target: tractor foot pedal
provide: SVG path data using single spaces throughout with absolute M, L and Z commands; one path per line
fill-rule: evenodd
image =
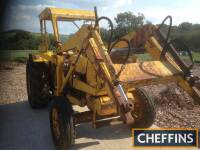
M 116 117 L 105 118 L 98 120 L 95 121 L 94 126 L 96 128 L 98 128 L 104 126 L 113 125 L 122 124 L 123 122 L 120 116 L 114 116 Z

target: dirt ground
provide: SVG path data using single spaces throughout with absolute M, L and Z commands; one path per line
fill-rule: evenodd
M 21 63 L 13 62 L 8 62 L 2 61 L 4 62 L 0 62 L 0 104 L 6 104 L 20 102 L 26 100 L 27 100 L 26 87 L 26 83 L 25 68 L 25 64 Z
M 146 87 L 150 93 L 152 93 L 155 100 L 157 114 L 155 124 L 160 127 L 181 127 L 196 128 L 200 128 L 200 106 L 195 104 L 191 98 L 184 91 L 173 84 L 168 85 L 150 86 Z M 1 62 L 0 65 L 0 105 L 14 103 L 23 101 L 27 101 L 25 74 L 25 64 L 21 63 L 13 62 Z M 200 66 L 196 66 L 194 69 L 194 73 L 200 77 Z

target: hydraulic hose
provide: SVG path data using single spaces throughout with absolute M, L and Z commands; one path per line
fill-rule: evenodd
M 192 69 L 194 65 L 194 62 L 192 54 L 189 48 L 185 43 L 178 39 L 173 39 L 175 40 L 170 40 L 172 41 L 168 42 L 167 47 L 171 44 L 176 47 L 175 48 L 176 50 L 177 46 L 182 46 L 183 49 L 187 51 L 188 54 L 192 64 L 186 67 L 189 69 Z M 165 55 L 167 51 L 162 54 Z
M 178 65 L 181 69 L 184 72 L 185 76 L 190 75 L 190 70 L 194 65 L 193 58 L 192 54 L 190 50 L 186 45 L 186 44 L 177 39 L 173 40 L 170 40 L 170 34 L 172 27 L 172 18 L 171 16 L 167 16 L 160 25 L 156 31 L 162 43 L 163 42 L 164 44 L 163 49 L 160 55 L 160 59 L 163 59 L 165 57 L 166 53 L 166 52 L 170 53 L 173 58 Z M 187 65 L 181 58 L 177 52 L 176 46 L 181 46 L 187 51 L 191 61 L 192 61 L 192 63 L 191 65 Z M 169 27 L 167 33 L 167 35 L 163 34 L 160 29 L 162 28 L 165 23 L 169 18 Z
M 169 27 L 167 32 L 167 36 L 166 36 L 164 44 L 163 49 L 161 53 L 161 57 L 163 54 L 164 53 L 165 53 L 169 40 L 172 26 L 172 16 L 169 16 L 165 17 L 165 18 L 159 26 L 157 30 L 158 31 L 162 32 L 159 30 L 164 26 L 165 22 L 169 19 Z
M 112 19 L 107 18 L 109 17 L 101 16 L 103 17 L 99 17 L 96 21 L 95 24 L 95 28 L 99 25 L 99 21 L 103 20 L 107 20 L 110 26 L 110 31 L 111 29 L 110 33 L 110 36 L 108 46 L 108 51 L 110 51 L 111 41 L 112 43 L 113 29 L 113 24 L 111 20 Z
M 111 54 L 111 52 L 114 46 L 118 43 L 122 41 L 126 43 L 128 47 L 128 52 L 125 58 L 125 60 L 122 66 L 121 67 L 120 71 L 116 74 L 116 76 L 118 79 L 121 73 L 125 67 L 125 66 L 128 61 L 129 56 L 130 54 L 131 48 L 129 40 L 125 39 L 126 38 L 122 38 L 120 39 L 119 39 L 115 42 L 113 43 L 110 49 L 109 54 Z

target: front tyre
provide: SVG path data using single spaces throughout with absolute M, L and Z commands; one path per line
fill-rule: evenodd
M 133 113 L 132 111 L 132 115 L 133 115 L 135 119 L 135 123 L 130 127 L 135 128 L 149 128 L 154 122 L 156 114 L 155 107 L 154 103 L 153 98 L 144 88 L 137 88 L 135 92 L 137 98 L 137 102 L 135 104 L 135 109 Z
M 66 150 L 70 148 L 73 145 L 75 141 L 75 129 L 73 121 L 73 111 L 72 106 L 68 100 L 64 97 L 60 96 L 56 97 L 54 97 L 51 103 L 50 110 L 50 116 L 49 114 L 50 119 L 50 123 L 51 131 L 53 139 L 55 145 L 58 150 Z

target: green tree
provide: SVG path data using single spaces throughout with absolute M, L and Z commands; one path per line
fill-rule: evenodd
M 182 22 L 184 23 L 181 23 L 178 27 L 180 30 L 185 31 L 191 30 L 192 26 L 193 26 L 192 23 L 186 22 Z
M 100 30 L 103 41 L 108 42 L 110 37 L 110 33 L 107 29 L 103 28 L 100 28 Z
M 142 26 L 144 24 L 144 20 L 145 18 L 143 14 L 142 13 L 138 13 L 138 15 L 134 15 L 133 13 L 129 11 L 130 12 L 126 12 L 117 14 L 117 17 L 115 17 L 116 24 L 117 24 L 115 28 L 114 37 L 114 39 L 120 38 L 121 36 L 126 35 L 126 34 L 135 30 Z

